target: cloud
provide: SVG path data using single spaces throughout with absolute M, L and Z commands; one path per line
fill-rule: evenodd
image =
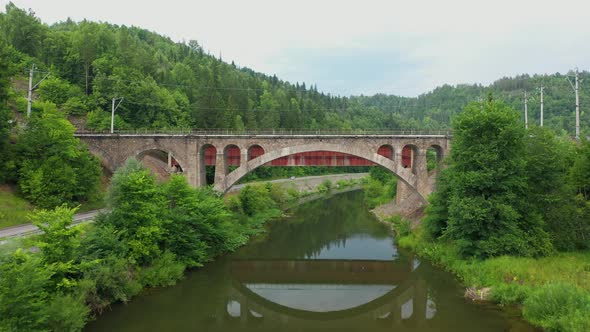
M 18 6 L 33 9 L 45 22 L 52 23 L 71 17 L 76 20 L 84 19 L 139 26 L 169 36 L 177 41 L 194 39 L 215 55 L 222 54 L 223 59 L 288 80 L 317 84 L 319 89 L 328 93 L 345 95 L 361 93 L 370 94 L 380 92 L 407 95 L 417 95 L 445 83 L 488 83 L 500 77 L 525 73 L 543 73 L 564 72 L 574 67 L 590 68 L 590 45 L 587 41 L 590 31 L 586 15 L 589 6 L 582 0 L 541 1 L 525 0 L 499 0 L 488 2 L 474 0 L 420 1 L 365 0 L 361 2 L 302 0 L 296 1 L 257 0 L 245 1 L 193 1 L 171 0 L 163 2 L 105 0 L 101 1 L 61 0 L 44 1 L 13 0 Z

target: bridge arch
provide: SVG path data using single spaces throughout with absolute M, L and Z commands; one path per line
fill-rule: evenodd
M 252 144 L 254 145 L 250 145 L 247 149 L 247 161 L 249 161 L 264 154 L 265 152 L 264 148 L 261 146 L 257 144 Z
M 402 167 L 411 170 L 412 173 L 415 174 L 417 173 L 416 163 L 419 151 L 418 147 L 413 144 L 406 144 L 402 149 L 402 157 L 400 163 Z
M 392 145 L 388 144 L 384 144 L 379 147 L 377 151 L 378 154 L 383 156 L 392 160 L 394 160 L 395 151 Z
M 144 166 L 152 171 L 156 178 L 162 181 L 167 180 L 172 173 L 178 173 L 183 174 L 185 165 L 184 162 L 179 160 L 177 156 L 171 151 L 165 150 L 159 147 L 154 147 L 143 150 L 135 154 L 134 158 L 142 162 Z M 146 157 L 150 157 L 155 160 L 146 159 Z
M 310 144 L 287 147 L 267 152 L 241 165 L 232 172 L 228 174 L 220 182 L 215 184 L 215 189 L 222 192 L 225 192 L 238 181 L 243 177 L 257 168 L 276 159 L 298 153 L 321 151 L 337 152 L 351 155 L 368 160 L 390 171 L 395 175 L 411 189 L 425 199 L 423 195 L 419 193 L 416 187 L 416 175 L 412 173 L 410 169 L 406 169 L 391 159 L 379 154 L 377 150 L 370 151 L 362 147 L 352 147 L 340 144 L 322 143 L 313 143 Z

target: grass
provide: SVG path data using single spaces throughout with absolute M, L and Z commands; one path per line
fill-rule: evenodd
M 32 205 L 22 198 L 17 196 L 12 188 L 7 186 L 0 186 L 0 228 L 2 228 L 22 224 L 30 222 L 27 217 L 33 210 Z
M 524 318 L 530 322 L 549 331 L 590 331 L 590 252 L 557 253 L 551 256 L 539 258 L 533 258 L 506 256 L 497 257 L 484 260 L 462 259 L 452 244 L 429 241 L 422 237 L 420 229 L 398 239 L 398 245 L 411 250 L 453 273 L 461 279 L 465 286 L 478 288 L 491 287 L 491 300 L 502 305 L 522 305 Z
M 0 188 L 0 228 L 2 228 L 30 223 L 28 216 L 34 210 L 34 206 L 22 198 L 17 195 L 15 189 L 6 185 L 2 185 Z M 83 203 L 79 208 L 78 213 L 104 208 L 106 206 L 104 201 L 101 197 L 95 200 Z

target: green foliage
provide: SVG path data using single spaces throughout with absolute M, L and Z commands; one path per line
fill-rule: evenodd
M 47 302 L 49 298 L 49 292 L 53 271 L 50 269 L 43 268 L 38 259 L 26 253 L 19 249 L 15 253 L 0 261 L 0 318 L 0 330 L 5 331 L 46 331 L 45 323 L 49 317 L 46 308 Z
M 375 208 L 376 206 L 390 202 L 395 197 L 397 188 L 397 178 L 392 173 L 381 167 L 372 167 L 370 171 L 370 175 L 367 181 L 363 186 L 364 192 L 364 200 L 369 208 Z
M 81 331 L 85 325 L 89 314 L 89 310 L 82 298 L 78 296 L 57 294 L 48 301 L 46 309 L 48 319 L 46 324 L 49 331 L 57 331 L 72 332 Z
M 425 233 L 429 238 L 436 239 L 440 237 L 445 231 L 447 227 L 449 208 L 449 204 L 448 200 L 450 196 L 451 188 L 447 169 L 442 169 L 438 175 L 436 183 L 436 189 L 428 198 L 430 204 L 426 208 L 426 214 L 422 221 Z
M 7 186 L 8 187 L 0 188 L 0 228 L 21 224 L 28 223 L 29 221 L 28 215 L 32 212 L 33 208 L 27 201 L 22 198 L 17 196 L 11 188 Z
M 442 236 L 455 241 L 463 256 L 487 257 L 508 254 L 531 256 L 544 255 L 552 250 L 548 235 L 543 228 L 543 221 L 537 211 L 530 209 L 525 199 L 527 192 L 524 130 L 518 120 L 518 113 L 501 103 L 491 100 L 481 104 L 471 103 L 455 120 L 454 125 L 453 147 L 445 180 L 450 184 L 443 184 L 443 189 L 449 189 L 445 200 L 435 197 L 430 203 L 443 204 L 429 211 L 443 214 L 433 216 L 429 223 L 434 223 L 432 234 L 445 227 L 440 224 L 447 213 L 448 221 Z
M 524 286 L 518 283 L 502 283 L 495 286 L 492 290 L 491 294 L 491 298 L 493 301 L 502 305 L 517 305 L 523 303 L 531 291 L 531 287 Z
M 185 269 L 185 265 L 180 262 L 176 261 L 174 253 L 169 252 L 164 252 L 162 255 L 153 261 L 152 265 L 141 270 L 139 278 L 141 284 L 150 287 L 173 286 L 177 280 L 181 278 Z
M 229 232 L 232 227 L 229 219 L 231 214 L 221 198 L 216 195 L 209 189 L 195 189 L 190 187 L 183 176 L 173 176 L 168 183 L 164 185 L 165 204 L 167 209 L 162 227 L 164 231 L 164 246 L 172 253 L 176 255 L 180 261 L 191 267 L 198 266 L 223 252 L 235 249 L 229 245 L 231 241 Z
M 60 107 L 66 103 L 70 98 L 77 98 L 81 101 L 79 97 L 83 96 L 82 95 L 82 91 L 78 88 L 69 84 L 68 82 L 62 79 L 55 77 L 49 77 L 42 81 L 39 87 L 38 92 L 42 100 L 48 101 L 53 103 Z
M 331 191 L 333 186 L 332 182 L 329 179 L 324 181 L 319 185 L 317 186 L 316 190 L 320 193 L 327 193 Z
M 86 127 L 89 129 L 107 131 L 105 130 L 110 130 L 111 124 L 111 114 L 103 111 L 99 109 L 92 111 L 87 113 Z M 114 127 L 118 130 L 124 130 L 129 128 L 129 125 L 123 120 L 119 114 L 115 114 L 114 121 Z
M 333 174 L 354 173 L 364 173 L 375 167 L 359 166 L 345 166 L 341 167 L 321 166 L 301 166 L 297 167 L 283 166 L 274 166 L 272 167 L 259 167 L 240 179 L 239 183 L 245 183 L 263 180 L 284 179 L 294 177 L 299 177 L 323 175 Z
M 13 124 L 13 114 L 9 109 L 7 104 L 9 93 L 10 83 L 9 78 L 14 72 L 14 65 L 9 61 L 7 61 L 11 51 L 7 44 L 0 40 L 0 124 L 0 151 L 3 151 L 0 154 L 0 183 L 3 183 L 9 180 L 12 180 L 14 171 L 14 164 L 11 162 L 13 158 L 13 150 L 10 144 L 10 135 Z
M 253 216 L 258 213 L 269 210 L 277 208 L 276 202 L 272 200 L 270 193 L 270 188 L 272 188 L 272 185 L 247 185 L 239 192 L 239 197 L 243 211 L 248 216 Z
M 99 163 L 80 143 L 73 135 L 75 129 L 62 115 L 52 110 L 46 110 L 30 119 L 28 126 L 20 136 L 17 144 L 19 173 L 18 185 L 25 197 L 38 206 L 44 208 L 51 208 L 65 203 L 72 205 L 89 199 L 96 194 L 101 171 Z
M 557 283 L 553 283 L 544 286 L 531 292 L 530 296 L 524 301 L 523 313 L 525 318 L 535 324 L 542 327 L 548 331 L 564 331 L 581 332 L 590 330 L 590 293 L 573 287 L 569 284 Z
M 412 231 L 412 224 L 411 220 L 406 219 L 401 216 L 397 215 L 396 215 L 389 217 L 386 221 L 390 222 L 394 231 L 395 231 L 396 235 L 400 237 L 404 237 L 410 235 Z
M 158 216 L 163 206 L 163 201 L 156 186 L 154 177 L 136 160 L 130 158 L 125 165 L 117 170 L 112 179 L 107 199 L 109 205 L 112 210 L 104 222 L 111 225 L 120 232 L 121 240 L 127 244 L 129 258 L 133 261 L 142 264 L 148 263 L 160 254 L 159 242 L 162 236 L 161 220 Z
M 81 115 L 86 114 L 88 110 L 88 106 L 84 101 L 82 98 L 75 96 L 69 98 L 64 102 L 62 107 L 65 113 L 71 115 Z M 116 128 L 123 129 L 125 128 L 118 127 Z
M 80 283 L 85 295 L 85 301 L 92 312 L 100 313 L 112 303 L 121 302 L 125 303 L 141 291 L 142 285 L 139 281 L 135 279 L 134 269 L 126 260 L 113 255 L 105 259 L 99 261 L 95 264 L 88 265 L 83 272 L 84 278 Z
M 13 45 L 19 51 L 35 56 L 40 54 L 42 50 L 42 44 L 47 32 L 46 27 L 41 24 L 39 19 L 35 17 L 32 11 L 27 12 L 17 7 L 10 1 L 6 6 L 6 13 L 0 21 L 0 28 L 2 39 Z
M 75 259 L 74 255 L 79 245 L 79 228 L 72 227 L 73 217 L 77 209 L 70 209 L 65 206 L 61 206 L 51 210 L 40 210 L 31 215 L 32 223 L 44 232 L 38 238 L 36 244 L 41 250 L 43 260 L 46 264 L 59 263 L 66 263 Z

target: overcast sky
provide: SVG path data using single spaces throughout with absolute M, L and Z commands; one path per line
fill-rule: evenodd
M 498 78 L 526 73 L 564 73 L 576 66 L 586 70 L 590 69 L 590 2 L 586 0 L 500 0 L 488 1 L 468 0 L 420 1 L 374 0 L 350 1 L 302 0 L 293 1 L 267 0 L 231 1 L 169 0 L 165 1 L 109 0 L 12 0 L 18 7 L 30 8 L 45 22 L 49 24 L 71 18 L 77 21 L 84 19 L 137 26 L 163 34 L 177 41 L 197 40 L 206 50 L 231 62 L 290 81 L 317 85 L 319 90 L 340 95 L 385 93 L 409 96 L 416 96 L 443 84 L 474 83 L 488 84 Z M 3 8 L 9 1 L 0 0 Z

